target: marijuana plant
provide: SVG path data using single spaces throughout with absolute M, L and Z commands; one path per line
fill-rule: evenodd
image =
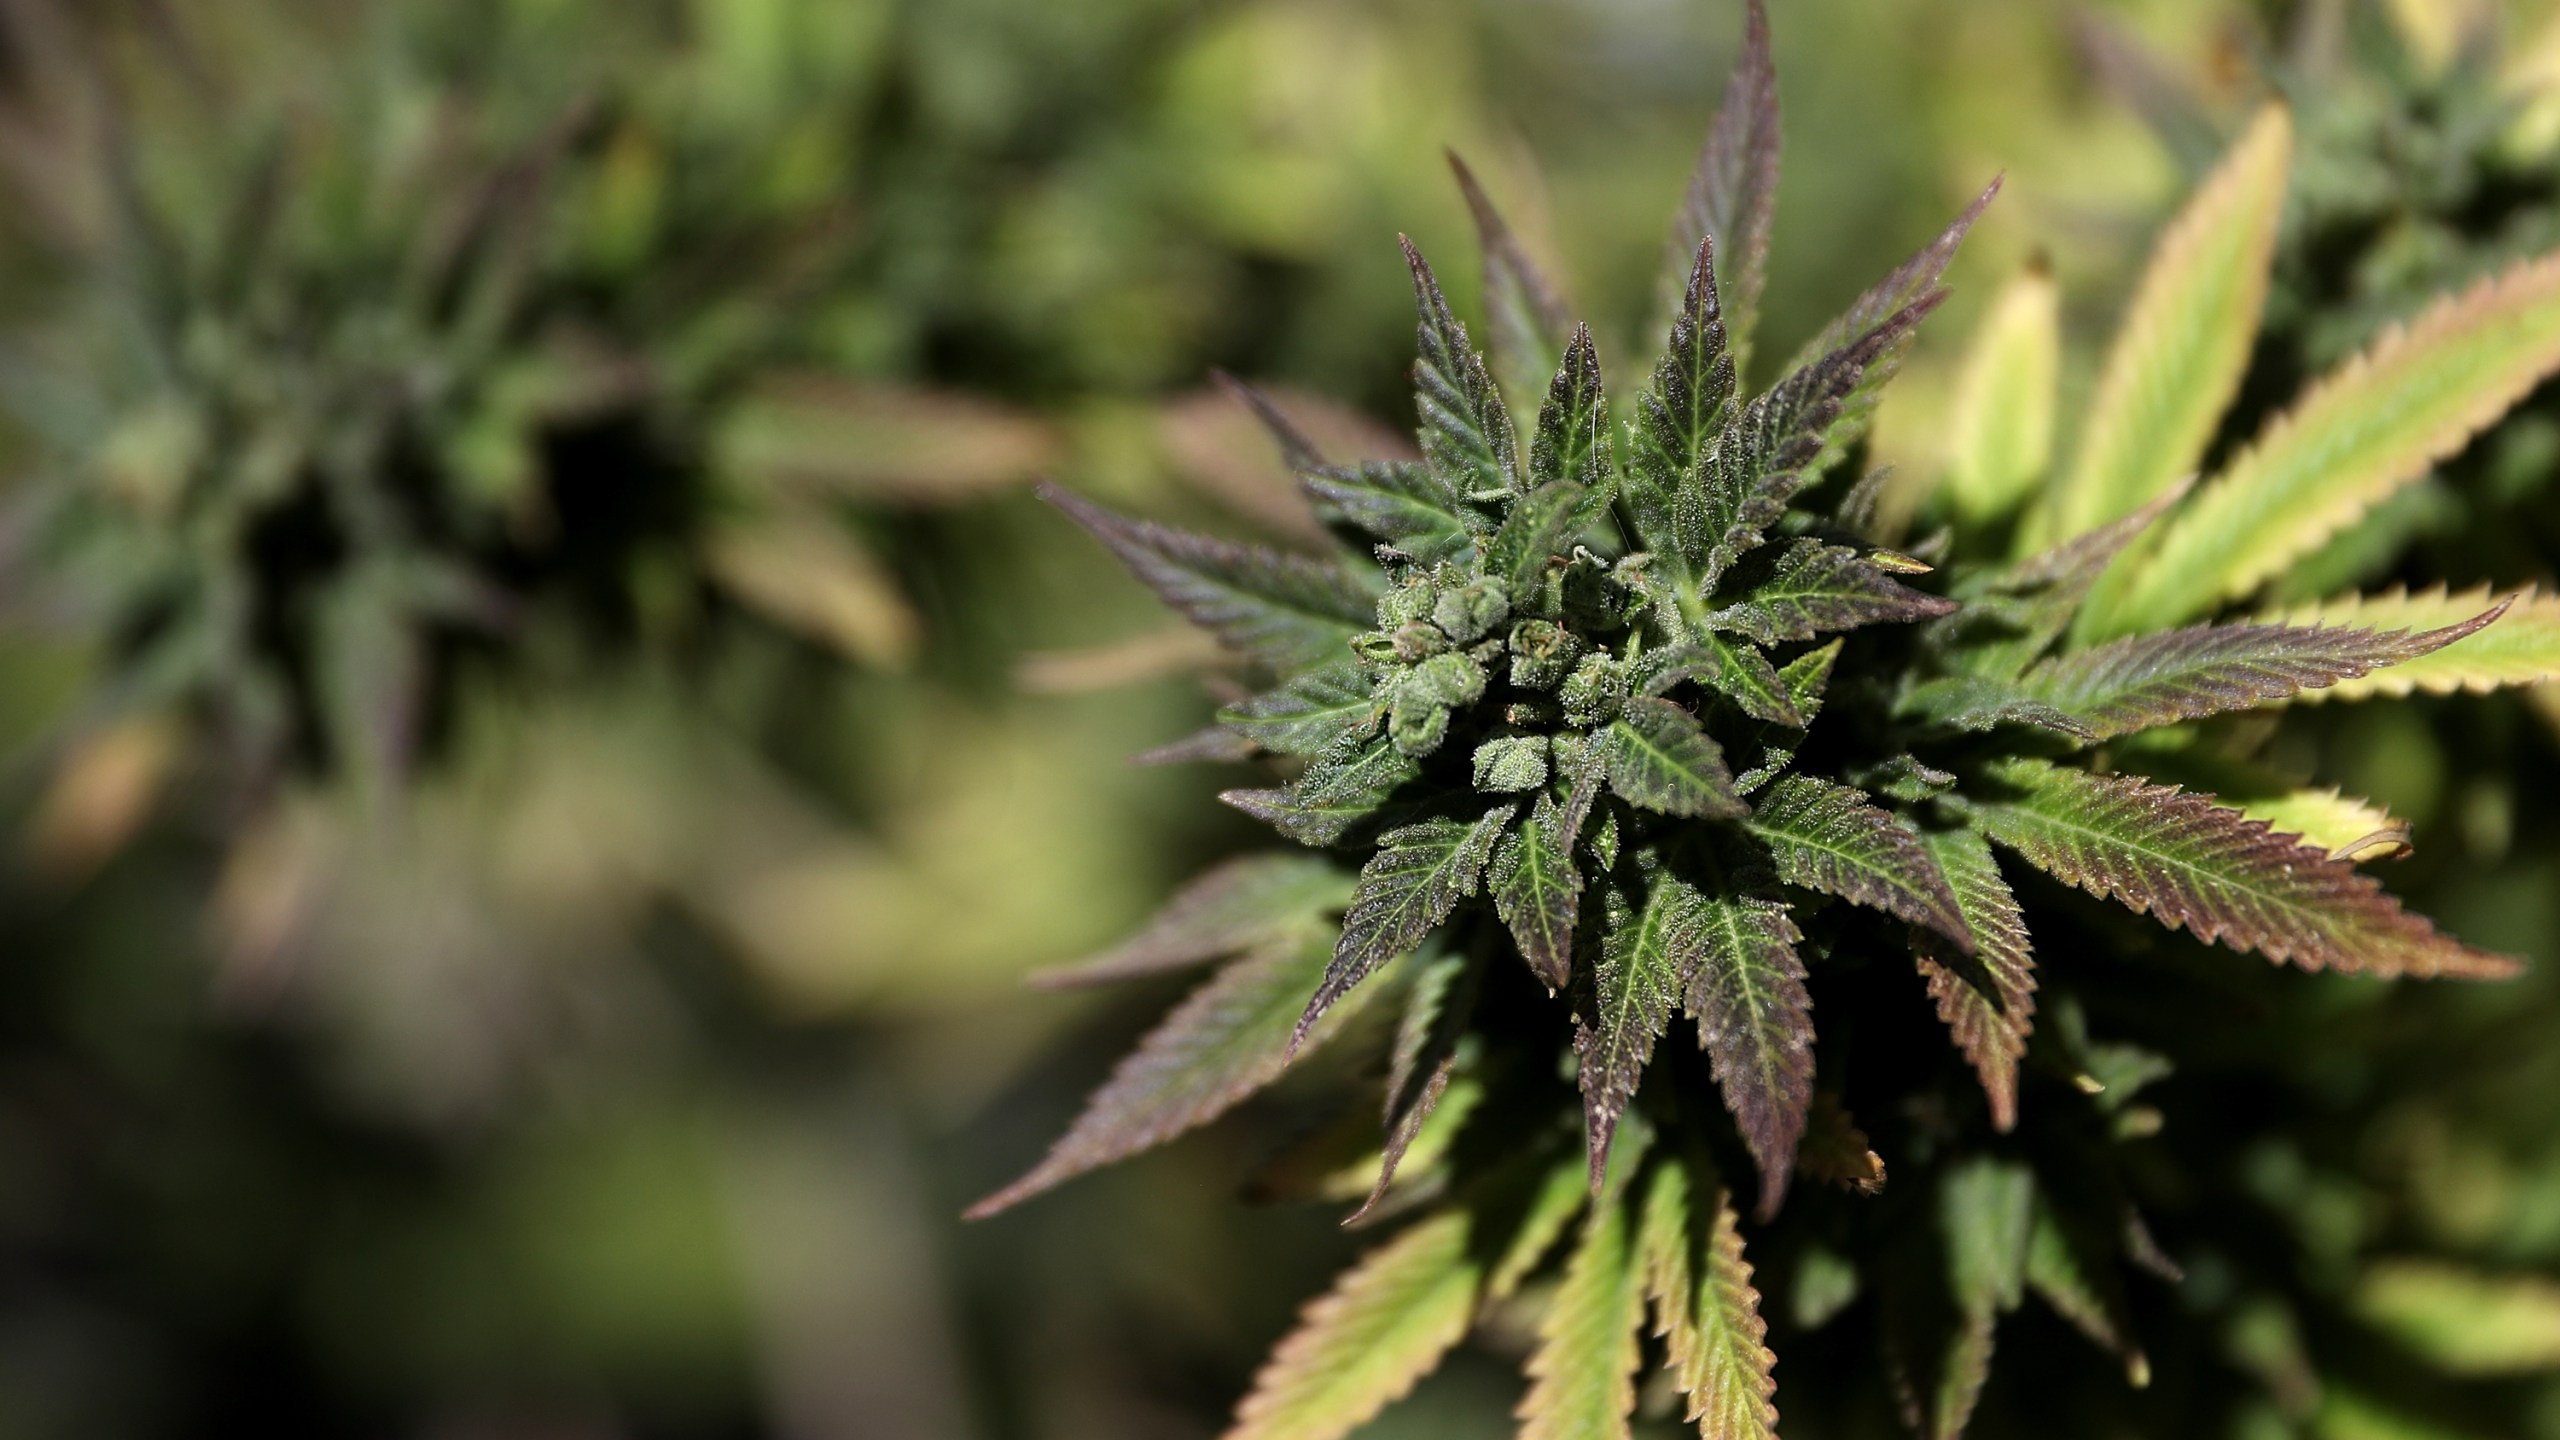
M 2018 462 L 1964 527 L 1897 549 L 1881 539 L 1882 476 L 1845 480 L 1871 414 L 1993 187 L 1752 394 L 1743 392 L 1778 169 L 1778 101 L 1760 5 L 1673 232 L 1666 344 L 1632 405 L 1613 411 L 1595 346 L 1462 170 L 1486 249 L 1490 358 L 1482 357 L 1414 247 L 1421 461 L 1334 464 L 1261 406 L 1342 549 L 1300 557 L 1183 533 L 1049 493 L 1169 603 L 1274 678 L 1175 754 L 1269 759 L 1281 781 L 1222 797 L 1319 854 L 1248 856 L 1203 876 L 1133 941 L 1059 978 L 1080 984 L 1224 962 L 1113 1074 L 1046 1160 L 973 1211 L 982 1216 L 1200 1125 L 1275 1080 L 1294 1055 L 1375 1034 L 1386 1052 L 1382 1138 L 1317 1191 L 1362 1197 L 1353 1223 L 1405 1222 L 1308 1309 L 1239 1410 L 1235 1436 L 1340 1436 L 1404 1392 L 1491 1308 L 1535 1313 L 1524 1435 L 1626 1434 L 1650 1352 L 1707 1436 L 1776 1433 L 1767 1278 L 1789 1299 L 1777 1323 L 1810 1335 L 1854 1308 L 1875 1326 L 1906 1420 L 1934 1435 L 1962 1432 L 1986 1380 L 1996 1323 L 2030 1288 L 2145 1377 L 2118 1271 L 2172 1268 L 2132 1205 L 2111 1149 L 2158 1126 L 2128 1104 L 2150 1060 L 2091 1038 L 2075 994 L 2086 958 L 2033 936 L 2106 937 L 2036 872 L 2233 951 L 2370 977 L 2501 977 L 2513 964 L 2442 935 L 2324 841 L 2139 771 L 2212 717 L 2322 692 L 2374 693 L 2394 674 L 2489 676 L 2503 603 L 2378 597 L 2296 619 L 2185 624 L 2264 580 L 2414 468 L 2458 445 L 2560 360 L 2560 264 L 2534 265 L 2359 357 L 2190 496 L 2188 487 L 2248 351 L 2290 131 L 2271 110 L 2164 242 L 2081 430 L 2081 451 L 2021 528 L 2007 517 L 2041 482 L 2028 407 L 1984 406 Z M 1676 1015 L 1697 1022 L 1698 1058 L 1660 1044 Z M 1733 1191 L 1757 1174 L 1752 1245 Z M 1957 1055 L 1978 1100 L 1942 1082 Z M 1514 399 L 1537 400 L 1523 444 Z

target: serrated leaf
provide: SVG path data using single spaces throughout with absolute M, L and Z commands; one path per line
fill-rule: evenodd
M 1421 774 L 1419 767 L 1384 738 L 1355 749 L 1341 749 L 1317 761 L 1288 789 L 1233 789 L 1218 796 L 1222 802 L 1270 825 L 1302 844 L 1321 846 L 1335 844 L 1359 824 L 1380 814 L 1395 793 Z
M 1272 438 L 1284 462 L 1293 473 L 1301 474 L 1324 466 L 1326 462 L 1320 450 L 1274 401 L 1255 387 L 1221 369 L 1212 369 L 1211 377 L 1218 387 L 1249 410 Z
M 1551 557 L 1568 553 L 1581 523 L 1587 491 L 1572 481 L 1559 481 L 1544 485 L 1512 504 L 1501 526 L 1487 544 L 1483 572 L 1504 581 L 1513 596 L 1532 594 Z
M 1766 530 L 1783 516 L 1788 504 L 1818 472 L 1813 468 L 1835 444 L 1843 445 L 1844 404 L 1860 393 L 1880 359 L 1893 352 L 1944 297 L 1944 291 L 1930 291 L 1847 343 L 1796 370 L 1753 401 L 1718 436 L 1702 467 L 1698 520 L 1684 527 L 1701 536 L 1705 555 L 1697 567 L 1700 596 L 1709 595 L 1735 560 L 1763 542 Z
M 1372 678 L 1356 661 L 1348 658 L 1295 676 L 1280 687 L 1219 711 L 1220 724 L 1260 749 L 1279 754 L 1316 757 L 1338 749 L 1346 740 L 1364 739 L 1375 733 L 1385 714 L 1386 704 L 1377 696 Z
M 2003 187 L 1997 177 L 1929 243 L 1861 295 L 1798 353 L 1790 369 L 1802 369 L 1870 332 L 1884 328 L 1885 336 L 1843 395 L 1836 420 L 1826 427 L 1823 446 L 1808 466 L 1815 475 L 1827 470 L 1865 430 L 1884 386 L 1898 370 L 1917 324 L 1887 328 L 1895 314 L 1915 309 L 1924 316 L 1948 268 L 1969 231 Z
M 1968 1313 L 2013 1311 L 2023 1299 L 2029 1240 L 2034 1218 L 2036 1193 L 2032 1173 L 2020 1162 L 1981 1157 L 1965 1161 L 1946 1172 L 1941 1185 L 1940 1223 L 1948 1248 L 1949 1288 L 1959 1308 Z
M 1485 1303 L 1489 1306 L 1511 1296 L 1535 1272 L 1568 1226 L 1590 1200 L 1582 1165 L 1566 1162 L 1553 1166 L 1539 1183 L 1485 1286 Z
M 1415 287 L 1419 314 L 1418 357 L 1413 368 L 1422 447 L 1427 465 L 1458 495 L 1489 498 L 1518 491 L 1520 479 L 1510 418 L 1492 376 L 1470 346 L 1466 328 L 1453 316 L 1430 268 L 1409 239 L 1400 238 Z
M 1764 0 L 1749 0 L 1744 43 L 1691 176 L 1670 240 L 1660 290 L 1662 311 L 1674 314 L 1683 303 L 1683 281 L 1702 246 L 1711 243 L 1724 254 L 1730 270 L 1719 306 L 1732 317 L 1737 367 L 1749 348 L 1766 271 L 1770 231 L 1774 216 L 1781 150 L 1780 107 Z
M 1760 762 L 1736 777 L 1737 790 L 1747 795 L 1756 792 L 1791 764 L 1805 728 L 1819 715 L 1831 670 L 1845 642 L 1836 638 L 1829 643 L 1797 657 L 1779 670 L 1779 679 L 1789 701 L 1804 723 L 1800 726 L 1764 725 L 1761 732 L 1762 756 Z
M 1946 877 L 1978 946 L 1973 958 L 1947 955 L 1925 936 L 1915 958 L 1940 1017 L 1982 1081 L 1997 1131 L 2006 1133 L 2015 1126 L 2017 1107 L 2017 1067 L 2032 1029 L 2036 983 L 2030 939 L 2020 909 L 1983 838 L 1968 829 L 1928 835 L 1924 841 Z
M 2060 364 L 2060 293 L 2049 268 L 2037 260 L 2005 284 L 1978 325 L 1962 361 L 1950 423 L 1947 491 L 1957 516 L 1979 526 L 2005 519 L 2031 495 L 2051 464 Z
M 1571 319 L 1556 286 L 1531 259 L 1465 163 L 1453 150 L 1446 155 L 1475 223 L 1484 262 L 1488 360 L 1493 372 L 1513 399 L 1529 399 L 1541 393 L 1548 371 L 1562 352 Z
M 1474 894 L 1493 846 L 1517 807 L 1505 805 L 1470 823 L 1439 817 L 1384 833 L 1355 884 L 1332 957 L 1300 1023 L 1301 1035 L 1309 1031 L 1333 1004 L 1381 965 L 1415 948 L 1450 914 L 1460 900 Z
M 2296 698 L 2306 702 L 2462 692 L 2483 693 L 2505 686 L 2543 684 L 2560 678 L 2560 597 L 2539 596 L 2529 588 L 2510 597 L 2504 614 L 2479 630 L 2428 655 Z M 2282 623 L 2349 626 L 2390 630 L 2430 630 L 2458 624 L 2498 604 L 2486 585 L 2454 594 L 2441 585 L 2413 595 L 2399 588 L 2372 596 L 2350 596 L 2290 609 L 2268 619 Z
M 1986 1311 L 1966 1312 L 1947 1333 L 1945 1353 L 1936 1388 L 1931 1398 L 1926 1433 L 1930 1440 L 1960 1440 L 1970 1422 L 1989 1375 L 1996 1333 L 1996 1312 Z
M 1045 1158 L 1023 1177 L 968 1210 L 971 1219 L 993 1215 L 1081 1174 L 1147 1150 L 1203 1125 L 1278 1078 L 1292 1052 L 1330 1037 L 1354 1009 L 1343 1005 L 1321 1026 L 1297 1026 L 1304 995 L 1325 971 L 1325 935 L 1285 938 L 1229 964 L 1166 1017 L 1120 1064 Z
M 2166 528 L 2156 554 L 2130 581 L 2122 603 L 2088 619 L 2091 635 L 2185 621 L 2251 592 L 2401 487 L 2417 480 L 2497 419 L 2560 365 L 2560 254 L 2524 264 L 2443 301 L 2318 383 L 2294 408 L 2276 420 Z
M 2029 697 L 2018 684 L 1975 675 L 1954 675 L 1914 685 L 1895 700 L 1895 716 L 1942 729 L 1970 733 L 1984 733 L 2005 724 L 2027 725 L 2085 741 L 2095 738 L 2085 723 L 2051 705 Z
M 1911 589 L 1852 549 L 1807 539 L 1792 542 L 1765 579 L 1750 587 L 1742 599 L 1707 615 L 1709 625 L 1744 633 L 1762 645 L 1806 640 L 1875 623 L 1897 623 L 1937 618 L 1955 612 L 1956 602 Z
M 1683 584 L 1700 569 L 1706 555 L 1705 515 L 1695 488 L 1703 457 L 1724 424 L 1736 390 L 1735 373 L 1717 297 L 1712 241 L 1699 242 L 1682 302 L 1675 312 L 1664 353 L 1656 365 L 1649 388 L 1638 396 L 1630 466 L 1621 490 L 1636 537 L 1655 554 L 1658 564 L 1673 568 L 1673 584 Z
M 1705 630 L 1693 641 L 1646 656 L 1650 672 L 1644 686 L 1646 694 L 1660 696 L 1683 682 L 1696 681 L 1729 698 L 1748 715 L 1765 722 L 1802 730 L 1808 721 L 1789 685 L 1760 650 L 1726 635 Z
M 2061 880 L 2210 941 L 2308 969 L 2390 976 L 2501 977 L 2515 973 L 2515 962 L 2461 945 L 2402 907 L 2370 877 L 2205 797 L 2123 776 L 2098 776 L 2036 760 L 2010 759 L 1990 767 L 1989 776 L 2017 798 L 1972 805 L 1975 824 L 1991 838 Z
M 1053 484 L 1042 484 L 1039 494 L 1101 540 L 1130 570 L 1170 605 L 1234 650 L 1285 671 L 1332 660 L 1344 654 L 1350 638 L 1374 624 L 1374 596 L 1369 582 L 1338 566 L 1213 539 L 1117 515 Z
M 2246 624 L 2203 626 L 2125 638 L 2055 657 L 2030 670 L 2020 682 L 2023 694 L 2073 717 L 2093 739 L 2108 739 L 2156 727 L 2277 702 L 2428 654 L 2467 636 L 2498 617 L 2495 610 L 2425 632 Z
M 1594 738 L 1605 747 L 1609 788 L 1633 805 L 1675 816 L 1734 818 L 1746 813 L 1718 747 L 1690 713 L 1668 700 L 1640 696 L 1627 701 L 1620 716 Z
M 1347 903 L 1351 879 L 1340 866 L 1322 857 L 1281 853 L 1240 856 L 1210 869 L 1184 886 L 1131 938 L 1084 961 L 1035 973 L 1031 982 L 1045 988 L 1079 987 L 1165 973 L 1231 955 L 1283 935 L 1307 933 Z
M 1716 1082 L 1761 1173 L 1760 1215 L 1773 1215 L 1785 1196 L 1811 1106 L 1813 1073 L 1811 1002 L 1795 944 L 1801 938 L 1772 876 L 1726 865 L 1711 856 L 1698 856 L 1700 957 L 1684 1005 L 1694 1018 Z
M 1510 930 L 1528 966 L 1552 992 L 1564 989 L 1570 978 L 1573 930 L 1578 922 L 1582 878 L 1571 857 L 1571 841 L 1561 833 L 1563 813 L 1550 797 L 1540 796 L 1527 820 L 1513 828 L 1496 848 L 1491 864 L 1490 890 L 1498 915 Z
M 1633 1257 L 1624 1205 L 1607 1202 L 1592 1210 L 1559 1286 L 1538 1326 L 1539 1343 L 1526 1365 L 1531 1384 L 1517 1410 L 1521 1440 L 1626 1440 L 1636 1399 L 1634 1376 L 1639 1364 L 1644 1295 L 1641 1272 Z
M 1730 1197 L 1719 1189 L 1706 1211 L 1694 1208 L 1690 1178 L 1681 1163 L 1669 1162 L 1657 1166 L 1644 1202 L 1637 1246 L 1647 1295 L 1653 1307 L 1655 1333 L 1663 1338 L 1675 1385 L 1688 1399 L 1686 1418 L 1709 1440 L 1776 1440 L 1778 1413 L 1773 1401 L 1775 1358 L 1765 1344 L 1765 1327 Z M 1690 1226 L 1693 1213 L 1707 1216 L 1707 1231 L 1693 1247 Z
M 2085 600 L 2116 557 L 2140 538 L 2188 492 L 2184 480 L 2134 513 L 2020 561 L 1980 582 L 1958 582 L 1963 608 L 1934 627 L 1941 651 L 1962 672 L 1999 679 L 2013 679 L 2053 646 L 2069 628 Z
M 1427 465 L 1409 461 L 1371 461 L 1352 466 L 1319 468 L 1301 472 L 1301 485 L 1323 521 L 1356 528 L 1424 564 L 1463 559 L 1472 553 L 1481 519 Z
M 1343 1222 L 1348 1226 L 1367 1218 L 1386 1197 L 1405 1155 L 1437 1109 L 1457 1066 L 1473 1009 L 1473 967 L 1463 955 L 1445 955 L 1424 966 L 1409 989 L 1392 1049 L 1384 1105 L 1385 1139 L 1377 1178 L 1364 1204 Z
M 1878 909 L 1947 937 L 1966 955 L 1974 954 L 1975 945 L 1945 876 L 1913 830 L 1901 819 L 1868 803 L 1865 793 L 1806 775 L 1788 775 L 1774 782 L 1755 808 L 1746 828 L 1768 846 L 1781 880 L 1831 894 L 1859 905 Z
M 2148 1384 L 2148 1359 L 2131 1343 L 2120 1298 L 2091 1275 L 2061 1225 L 2050 1202 L 2039 1197 L 2025 1260 L 2024 1275 L 2027 1285 L 2068 1322 L 2101 1347 L 2124 1358 L 2130 1382 L 2139 1388 Z
M 1465 1212 L 1453 1210 L 1418 1222 L 1344 1272 L 1329 1292 L 1305 1307 L 1298 1328 L 1280 1343 L 1257 1377 L 1225 1440 L 1340 1440 L 1413 1388 L 1464 1335 L 1470 1324 L 1483 1271 L 1470 1250 L 1470 1220 Z
M 1592 1020 L 1576 1027 L 1575 1044 L 1585 1110 L 1591 1186 L 1598 1195 L 1604 1176 L 1611 1139 L 1673 1010 L 1688 993 L 1704 947 L 1702 900 L 1695 888 L 1666 873 L 1655 878 L 1641 910 L 1621 920 L 1623 901 L 1614 901 L 1592 981 Z
M 1593 495 L 1610 494 L 1613 470 L 1608 413 L 1599 361 L 1588 326 L 1576 323 L 1559 368 L 1548 387 L 1532 442 L 1529 475 L 1532 488 L 1566 480 L 1579 484 Z
M 2291 124 L 2282 107 L 2267 106 L 2158 243 L 2105 361 L 2072 464 L 2049 502 L 2040 535 L 2048 543 L 2066 540 L 2134 511 L 2196 468 L 2240 382 L 2263 308 L 2291 152 Z

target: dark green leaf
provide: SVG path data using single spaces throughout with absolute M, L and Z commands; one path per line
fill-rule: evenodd
M 1307 933 L 1347 904 L 1351 879 L 1342 867 L 1323 857 L 1282 852 L 1240 857 L 1218 865 L 1190 882 L 1158 911 L 1135 936 L 1089 959 L 1034 974 L 1032 983 L 1057 989 L 1112 982 L 1184 968 L 1233 954 L 1284 936 Z
M 1561 557 L 1569 552 L 1584 512 L 1584 487 L 1570 481 L 1548 483 L 1512 504 L 1502 524 L 1487 545 L 1483 572 L 1504 582 L 1513 596 L 1528 596 L 1538 584 L 1551 557 Z
M 1517 807 L 1505 805 L 1470 823 L 1440 817 L 1384 833 L 1354 888 L 1334 955 L 1300 1022 L 1300 1033 L 1307 1033 L 1335 1003 L 1384 963 L 1415 948 L 1450 914 L 1460 900 L 1475 893 L 1492 848 Z
M 1491 860 L 1491 894 L 1499 916 L 1510 930 L 1526 963 L 1551 991 L 1561 990 L 1569 982 L 1573 933 L 1578 920 L 1582 878 L 1571 857 L 1571 840 L 1562 834 L 1562 812 L 1550 797 L 1540 796 L 1530 816 L 1505 836 Z
M 1955 602 L 1911 589 L 1849 547 L 1802 539 L 1791 544 L 1765 579 L 1750 587 L 1742 600 L 1709 614 L 1708 624 L 1745 634 L 1764 645 L 1806 640 L 1875 623 L 1918 621 L 1948 615 L 1957 608 Z
M 1650 672 L 1643 688 L 1649 695 L 1661 695 L 1683 682 L 1696 681 L 1729 698 L 1749 716 L 1767 722 L 1801 730 L 1807 723 L 1786 683 L 1760 650 L 1719 633 L 1701 632 L 1694 643 L 1681 645 L 1646 656 Z
M 1593 495 L 1607 495 L 1613 474 L 1609 421 L 1600 367 L 1588 326 L 1576 324 L 1559 369 L 1546 391 L 1530 452 L 1530 483 L 1536 487 L 1567 480 L 1583 486 Z
M 1627 701 L 1620 717 L 1594 738 L 1606 748 L 1609 787 L 1631 804 L 1666 814 L 1693 817 L 1737 818 L 1748 811 L 1735 792 L 1719 748 L 1690 713 L 1668 700 L 1638 696 Z
M 1717 300 L 1711 242 L 1699 242 L 1684 301 L 1674 317 L 1667 346 L 1648 388 L 1638 399 L 1631 467 L 1622 488 L 1637 535 L 1656 555 L 1657 564 L 1672 568 L 1674 582 L 1685 585 L 1703 562 L 1707 548 L 1704 513 L 1696 488 L 1702 460 L 1725 422 L 1735 391 L 1735 375 Z
M 1809 776 L 1789 775 L 1772 784 L 1754 811 L 1747 827 L 1769 847 L 1781 879 L 1886 912 L 1946 936 L 1969 956 L 1975 945 L 1948 882 L 1916 834 L 1903 820 L 1868 803 L 1864 793 Z
M 1410 240 L 1401 240 L 1415 287 L 1420 318 L 1414 375 L 1422 447 L 1427 463 L 1448 487 L 1463 497 L 1488 499 L 1516 492 L 1520 487 L 1514 437 L 1506 408 L 1490 373 L 1470 346 L 1466 329 L 1452 314 L 1432 272 Z
M 1374 734 L 1384 715 L 1385 703 L 1375 694 L 1373 681 L 1357 662 L 1348 658 L 1298 675 L 1279 688 L 1254 697 L 1221 711 L 1218 718 L 1226 727 L 1262 749 L 1279 754 L 1314 757 L 1339 749 L 1347 737 L 1362 739 Z
M 1358 749 L 1347 746 L 1311 765 L 1296 784 L 1286 789 L 1232 790 L 1220 794 L 1223 802 L 1269 824 L 1299 843 L 1321 846 L 1338 842 L 1354 827 L 1380 813 L 1394 794 L 1420 775 L 1419 767 L 1383 738 Z
M 1612 890 L 1606 928 L 1592 986 L 1594 1013 L 1589 1023 L 1577 1025 L 1575 1041 L 1585 1110 L 1591 1186 L 1599 1194 L 1612 1137 L 1675 1006 L 1687 993 L 1704 948 L 1702 900 L 1695 888 L 1666 873 L 1655 878 L 1639 912 Z
M 1323 468 L 1302 472 L 1301 483 L 1321 518 L 1331 523 L 1351 526 L 1426 564 L 1467 557 L 1476 545 L 1476 530 L 1484 522 L 1425 464 L 1407 461 L 1371 461 L 1354 466 Z

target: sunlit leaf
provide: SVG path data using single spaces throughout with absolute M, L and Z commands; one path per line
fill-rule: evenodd
M 1978 947 L 1972 958 L 1949 954 L 1927 935 L 1915 957 L 1940 1018 L 1981 1079 L 1996 1129 L 2005 1132 L 2015 1126 L 2017 1111 L 2017 1067 L 2032 1029 L 2036 983 L 2031 945 L 2021 909 L 2001 875 L 1985 840 L 1969 830 L 1957 830 L 1928 835 L 1924 841 L 1944 872 Z
M 1950 420 L 1947 492 L 1957 514 L 1976 525 L 2005 518 L 2025 501 L 2051 465 L 2060 361 L 2060 296 L 2049 268 L 2037 261 L 2009 281 L 1991 303 L 1965 354 Z
M 1633 1253 L 1624 1205 L 1613 1201 L 1595 1205 L 1538 1328 L 1539 1343 L 1527 1362 L 1531 1386 L 1517 1409 L 1522 1440 L 1625 1440 L 1636 1401 L 1635 1383 L 1644 1300 L 1643 1276 Z
M 2540 684 L 2560 678 L 2560 597 L 2542 596 L 2527 590 L 2513 597 L 2503 615 L 2475 632 L 2427 655 L 2296 698 L 2306 702 L 2404 696 L 2414 693 L 2485 692 L 2505 686 Z M 2281 623 L 2352 626 L 2377 629 L 2422 631 L 2460 624 L 2497 606 L 2497 598 L 2484 586 L 2455 594 L 2442 585 L 2414 594 L 2398 589 L 2371 596 L 2351 596 L 2292 608 L 2270 619 Z
M 1339 1440 L 1370 1420 L 1429 1373 L 1468 1330 L 1483 1272 L 1470 1251 L 1470 1217 L 1458 1210 L 1418 1222 L 1344 1272 L 1329 1292 L 1306 1306 L 1297 1328 L 1276 1348 L 1241 1405 L 1225 1440 Z
M 1657 1334 L 1663 1338 L 1675 1385 L 1687 1399 L 1686 1417 L 1707 1440 L 1776 1440 L 1778 1413 L 1773 1401 L 1775 1358 L 1765 1344 L 1765 1328 L 1730 1198 L 1719 1190 L 1702 1206 L 1683 1164 L 1671 1160 L 1656 1166 L 1643 1205 L 1637 1250 Z M 1703 1219 L 1706 1233 L 1693 1237 L 1693 1227 Z

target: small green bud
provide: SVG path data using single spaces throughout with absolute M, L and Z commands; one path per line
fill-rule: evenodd
M 1427 622 L 1413 621 L 1400 626 L 1392 636 L 1392 649 L 1396 659 L 1409 663 L 1418 663 L 1447 650 L 1447 641 L 1439 630 Z
M 1532 790 L 1544 784 L 1549 773 L 1548 742 L 1542 735 L 1500 736 L 1478 745 L 1473 755 L 1474 784 L 1477 790 L 1498 793 L 1514 793 Z
M 1508 644 L 1513 657 L 1509 679 L 1515 687 L 1533 690 L 1550 690 L 1562 682 L 1584 650 L 1580 641 L 1560 626 L 1545 620 L 1530 620 L 1514 628 Z
M 1412 694 L 1431 702 L 1450 707 L 1472 704 L 1484 694 L 1486 675 L 1477 663 L 1463 654 L 1445 652 L 1429 658 L 1414 668 L 1400 683 L 1399 695 Z
M 1434 622 L 1455 644 L 1469 644 L 1495 630 L 1508 617 L 1510 610 L 1507 587 L 1498 579 L 1486 577 L 1444 592 L 1438 598 L 1433 613 Z
M 1621 841 L 1617 815 L 1614 807 L 1601 807 L 1599 823 L 1586 842 L 1602 870 L 1613 870 L 1618 863 Z
M 1550 729 L 1562 719 L 1561 709 L 1554 700 L 1546 697 L 1531 697 L 1513 701 L 1505 706 L 1503 714 L 1504 723 L 1525 728 Z
M 1562 685 L 1560 696 L 1567 721 L 1575 726 L 1586 728 L 1602 724 L 1616 717 L 1626 696 L 1627 681 L 1622 669 L 1607 656 L 1595 654 L 1584 658 Z
M 1380 630 L 1391 632 L 1406 624 L 1430 620 L 1438 597 L 1437 589 L 1419 577 L 1388 590 L 1376 601 Z

